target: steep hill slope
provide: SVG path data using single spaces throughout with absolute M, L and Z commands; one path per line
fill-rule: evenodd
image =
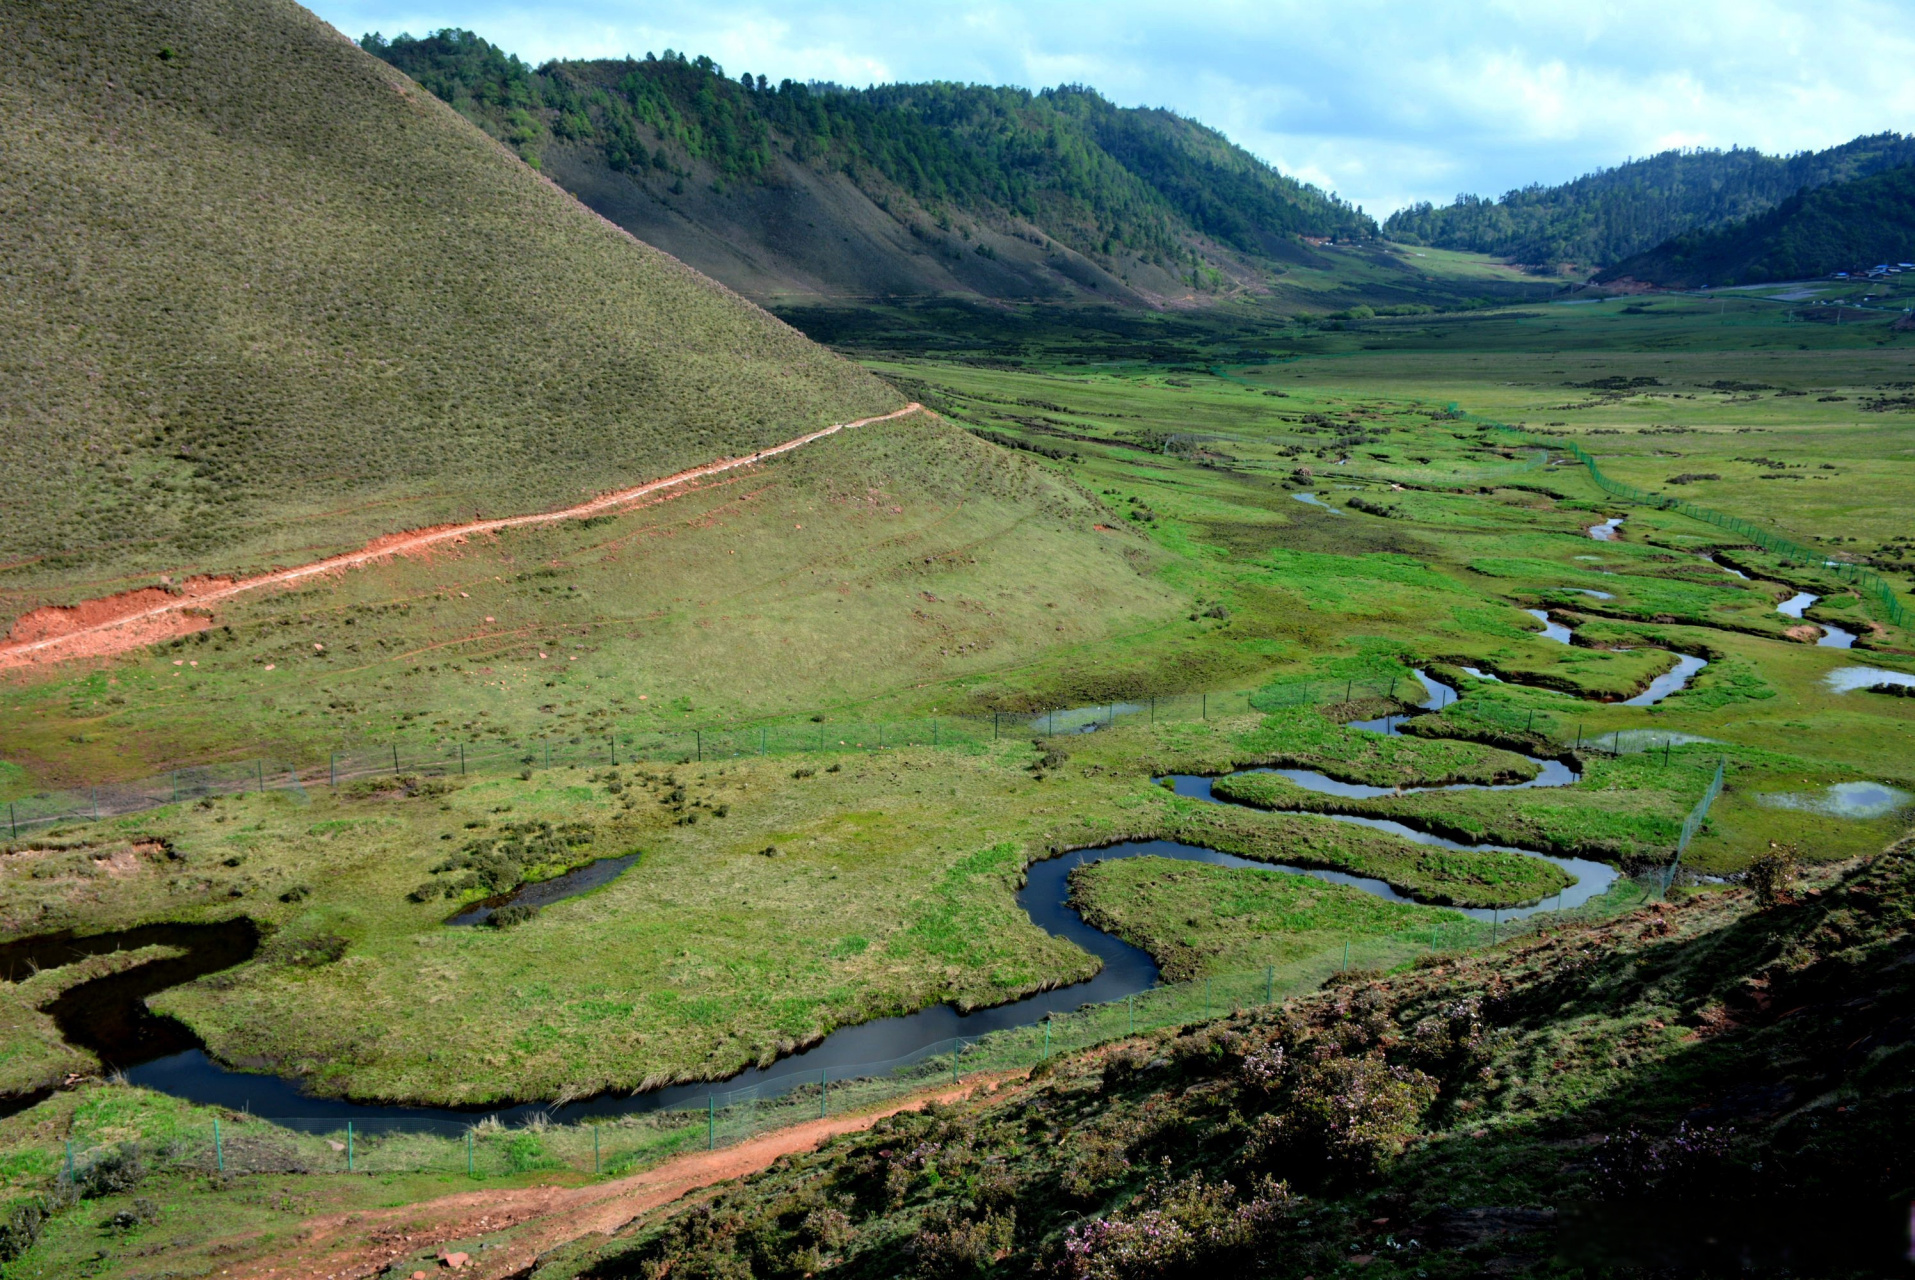
M 1385 223 L 1386 235 L 1442 247 L 1492 253 L 1537 266 L 1573 264 L 1586 270 L 1608 266 L 1677 236 L 1762 214 L 1802 190 L 1865 177 L 1895 166 L 1915 163 L 1915 137 L 1883 132 L 1820 151 L 1773 157 L 1752 149 L 1670 151 L 1594 173 L 1558 186 L 1531 185 L 1494 200 L 1467 194 L 1441 209 L 1423 203 L 1395 213 Z
M 1272 267 L 1301 258 L 1297 235 L 1367 238 L 1376 227 L 1361 211 L 1275 171 L 1214 131 L 1165 111 L 1121 109 L 1081 86 L 1042 92 L 948 84 L 888 85 L 861 91 L 726 75 L 711 59 L 672 53 L 643 60 L 550 62 L 535 70 L 469 32 L 447 30 L 422 39 L 366 37 L 364 45 L 405 71 L 620 225 L 753 296 L 902 297 L 955 293 L 1019 299 L 1180 300 L 1260 283 Z
M 162 4 L 30 0 L 0 8 L 0 35 L 13 53 L 0 70 L 0 117 L 9 122 L 0 156 L 0 420 L 10 463 L 0 477 L 0 584 L 11 613 L 48 597 L 162 569 L 234 570 L 306 559 L 398 528 L 554 506 L 905 403 L 895 392 L 724 289 L 604 222 L 414 84 L 287 0 L 166 0 Z
M 1676 237 L 1650 251 L 1624 260 L 1597 278 L 1604 281 L 1629 278 L 1665 286 L 1729 285 L 1795 279 L 1915 259 L 1915 166 L 1907 166 L 1851 182 L 1838 183 L 1794 195 L 1769 213 L 1712 230 Z

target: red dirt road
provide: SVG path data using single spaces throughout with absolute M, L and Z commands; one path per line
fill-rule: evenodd
M 232 1240 L 224 1246 L 234 1257 L 219 1274 L 237 1280 L 288 1280 L 292 1277 L 344 1280 L 375 1276 L 398 1261 L 452 1248 L 469 1253 L 470 1261 L 455 1272 L 437 1264 L 415 1263 L 401 1275 L 423 1268 L 429 1276 L 452 1275 L 492 1280 L 523 1273 L 541 1253 L 589 1234 L 609 1235 L 634 1219 L 708 1186 L 763 1170 L 780 1157 L 812 1150 L 828 1137 L 864 1130 L 888 1115 L 920 1109 L 930 1101 L 958 1102 L 997 1077 L 917 1095 L 877 1111 L 814 1121 L 765 1134 L 729 1148 L 686 1155 L 630 1177 L 579 1187 L 540 1187 L 472 1191 L 388 1209 L 317 1216 L 302 1222 L 294 1244 L 277 1241 L 247 1258 L 249 1240 Z
M 260 588 L 285 585 L 492 532 L 601 515 L 672 488 L 769 459 L 846 430 L 908 415 L 923 408 L 915 402 L 891 413 L 833 425 L 739 458 L 724 458 L 645 484 L 603 495 L 582 504 L 555 511 L 435 527 L 385 535 L 361 549 L 301 566 L 243 579 L 207 577 L 187 581 L 178 596 L 158 588 L 145 588 L 70 606 L 52 606 L 32 611 L 16 620 L 0 650 L 0 670 L 113 655 L 210 625 L 210 605 Z

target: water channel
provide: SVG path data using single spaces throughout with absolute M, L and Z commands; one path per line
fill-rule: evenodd
M 146 998 L 164 989 L 245 962 L 255 954 L 260 936 L 252 922 L 243 918 L 213 925 L 157 925 L 76 939 L 67 934 L 45 935 L 0 945 L 0 973 L 63 965 L 87 955 L 158 944 L 179 947 L 185 954 L 75 986 L 48 1008 L 68 1042 L 91 1049 L 132 1083 L 203 1105 L 220 1105 L 267 1118 L 469 1121 L 493 1114 L 508 1123 L 541 1114 L 561 1123 L 697 1105 L 716 1087 L 701 1081 L 627 1096 L 607 1095 L 554 1106 L 535 1102 L 503 1107 L 455 1108 L 364 1103 L 309 1095 L 293 1079 L 226 1068 L 211 1058 L 186 1026 L 148 1010 Z M 1158 985 L 1159 969 L 1149 953 L 1086 923 L 1070 901 L 1069 875 L 1078 866 L 1111 859 L 1152 856 L 1267 872 L 1301 874 L 1361 890 L 1393 902 L 1411 901 L 1381 880 L 1334 871 L 1255 861 L 1175 841 L 1151 840 L 1080 850 L 1032 864 L 1016 900 L 1035 925 L 1097 956 L 1103 966 L 1092 979 L 968 1013 L 946 1004 L 837 1029 L 809 1048 L 724 1080 L 724 1090 L 816 1080 L 816 1072 L 892 1060 L 945 1040 L 1031 1025 L 1086 1004 L 1118 1000 Z M 1525 853 L 1554 863 L 1578 878 L 1574 885 L 1542 903 L 1503 909 L 1462 909 L 1478 919 L 1508 919 L 1580 905 L 1608 888 L 1618 873 L 1604 864 L 1491 845 L 1464 846 L 1391 820 L 1325 813 L 1321 818 L 1383 830 L 1420 844 Z M 448 923 L 471 924 L 508 902 L 547 903 L 606 884 L 636 858 L 603 860 L 461 912 Z M 1362 787 L 1302 769 L 1277 771 L 1304 788 L 1343 797 L 1391 794 L 1395 789 Z M 1569 785 L 1578 776 L 1562 762 L 1532 758 L 1539 771 L 1532 780 L 1482 790 Z M 1456 691 L 1417 670 L 1433 710 L 1456 700 Z M 1174 777 L 1177 792 L 1224 804 L 1210 793 L 1211 778 Z M 1396 736 L 1401 716 L 1351 726 Z M 0 1114 L 31 1104 L 30 1096 L 0 1104 Z M 1439 789 L 1475 789 L 1473 783 Z

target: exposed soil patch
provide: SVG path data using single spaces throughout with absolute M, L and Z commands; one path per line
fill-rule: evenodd
M 631 1177 L 579 1187 L 550 1186 L 473 1191 L 390 1209 L 313 1217 L 302 1224 L 299 1244 L 262 1250 L 259 1257 L 227 1264 L 233 1280 L 277 1280 L 289 1274 L 350 1278 L 375 1276 L 404 1259 L 431 1275 L 445 1273 L 436 1257 L 449 1250 L 467 1253 L 470 1259 L 456 1274 L 494 1280 L 524 1272 L 542 1252 L 592 1233 L 607 1236 L 648 1213 L 708 1186 L 759 1172 L 784 1156 L 810 1151 L 830 1137 L 866 1129 L 888 1115 L 918 1110 L 931 1101 L 957 1102 L 968 1098 L 987 1081 L 980 1078 L 959 1086 L 916 1095 L 882 1109 L 853 1116 L 827 1118 L 775 1131 L 721 1150 L 688 1154 Z M 237 1251 L 260 1248 L 253 1240 L 232 1242 Z

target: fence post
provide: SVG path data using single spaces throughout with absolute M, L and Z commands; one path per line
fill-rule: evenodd
M 715 1094 L 708 1094 L 708 1150 L 715 1150 Z
M 1128 1023 L 1127 1034 L 1134 1035 L 1135 1029 L 1134 998 L 1134 994 L 1126 997 Z
M 1342 969 L 1347 971 L 1349 966 L 1349 960 L 1350 942 L 1346 939 L 1344 950 Z
M 1669 765 L 1670 757 L 1670 752 L 1672 748 L 1672 737 L 1666 737 L 1665 742 L 1665 766 Z
M 93 817 L 96 822 L 99 818 L 98 787 L 96 784 L 92 789 L 92 797 Z
M 766 726 L 761 726 L 760 756 L 766 755 L 766 749 L 768 730 Z
M 702 730 L 695 729 L 695 740 L 697 760 L 702 763 Z
M 828 1067 L 821 1069 L 821 1091 L 820 1118 L 825 1117 L 828 1113 Z
M 467 1167 L 466 1171 L 469 1178 L 474 1175 L 473 1148 L 473 1131 L 469 1128 L 466 1135 L 466 1161 Z
M 347 1159 L 347 1172 L 352 1172 L 354 1168 L 354 1156 L 355 1152 L 353 1123 L 348 1120 L 347 1129 L 348 1140 L 346 1149 Z
M 395 774 L 399 772 L 399 758 L 396 741 L 392 744 L 393 770 Z
M 960 1083 L 959 1064 L 959 1059 L 961 1052 L 961 1039 L 954 1040 L 953 1051 L 953 1073 L 952 1077 L 954 1085 Z
M 1043 1058 L 1047 1060 L 1050 1055 L 1051 1021 L 1047 1016 L 1044 1022 L 1044 1039 Z
M 939 745 L 939 741 L 938 722 L 936 718 L 933 718 L 931 723 L 932 727 L 933 743 L 934 748 Z
M 223 1143 L 218 1119 L 216 1116 L 213 1121 L 213 1132 L 215 1141 L 216 1159 L 216 1165 L 217 1171 L 223 1173 L 225 1169 L 223 1157 Z
M 883 725 L 881 721 L 877 727 L 877 749 L 883 750 Z
M 550 769 L 550 743 L 549 738 L 544 741 L 544 761 L 546 769 Z
M 594 1175 L 601 1173 L 600 1146 L 600 1135 L 599 1128 L 595 1123 L 593 1127 L 594 1147 Z
M 1150 699 L 1150 716 L 1149 723 L 1154 726 L 1155 698 L 1153 694 Z
M 1201 718 L 1207 721 L 1207 691 L 1202 695 L 1201 714 Z
M 995 742 L 1000 739 L 999 713 L 993 710 L 993 738 Z
M 461 776 L 465 776 L 466 772 L 465 750 L 464 743 L 459 743 L 459 750 L 460 772 Z
M 9 817 L 11 837 L 17 838 L 17 818 L 14 802 L 9 801 Z
M 1274 1003 L 1274 965 L 1266 966 L 1266 1004 Z
M 1207 978 L 1205 984 L 1204 1018 L 1207 1020 L 1210 1016 L 1211 998 L 1211 980 Z
M 329 787 L 336 788 L 336 753 L 329 751 Z

